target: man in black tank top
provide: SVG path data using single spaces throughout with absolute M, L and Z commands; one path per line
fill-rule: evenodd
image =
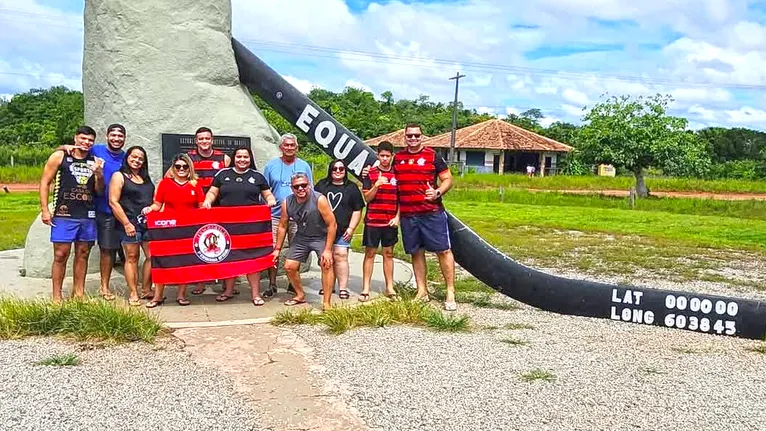
M 291 185 L 293 194 L 283 200 L 276 241 L 273 252 L 274 262 L 278 262 L 279 254 L 287 232 L 289 219 L 297 224 L 297 231 L 289 246 L 289 250 L 285 264 L 285 272 L 296 293 L 295 297 L 284 303 L 289 306 L 305 303 L 306 301 L 300 277 L 300 264 L 306 261 L 312 251 L 316 253 L 319 258 L 322 276 L 323 302 L 323 309 L 329 309 L 331 305 L 331 297 L 335 280 L 333 268 L 333 257 L 332 248 L 335 241 L 336 231 L 336 221 L 331 207 L 325 196 L 312 190 L 307 174 L 303 173 L 297 173 L 292 176 Z
M 62 299 L 62 287 L 72 243 L 76 244 L 73 280 L 73 297 L 80 299 L 85 296 L 84 284 L 90 250 L 96 239 L 96 211 L 94 198 L 96 193 L 104 193 L 103 160 L 88 154 L 97 134 L 91 127 L 83 126 L 76 130 L 74 138 L 74 150 L 69 154 L 63 151 L 57 150 L 51 155 L 46 163 L 40 183 L 41 220 L 45 224 L 51 226 L 51 242 L 53 243 L 54 257 L 52 268 L 53 301 L 59 303 Z M 54 181 L 53 200 L 53 213 L 48 206 L 48 197 L 51 185 Z

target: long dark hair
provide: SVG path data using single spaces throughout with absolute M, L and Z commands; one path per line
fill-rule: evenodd
M 144 160 L 143 164 L 140 169 L 139 167 L 138 174 L 144 182 L 152 182 L 149 175 L 148 164 L 148 159 L 147 154 L 144 148 L 140 146 L 132 146 L 126 150 L 121 164 L 120 171 L 121 172 L 128 176 L 133 174 L 132 170 L 128 164 L 128 158 L 131 153 L 135 150 L 139 151 L 143 154 Z
M 251 148 L 247 146 L 242 146 L 244 147 L 239 147 L 233 150 L 229 155 L 231 163 L 230 167 L 235 168 L 234 160 L 235 162 L 235 156 L 238 151 L 245 150 L 248 154 L 250 158 L 250 162 L 249 169 L 258 170 L 256 165 L 254 156 Z
M 326 186 L 331 185 L 333 180 L 332 177 L 332 170 L 333 166 L 339 163 L 346 167 L 344 162 L 340 159 L 335 159 L 328 165 L 327 176 L 319 181 L 316 185 L 322 184 Z M 343 183 L 345 186 L 348 182 L 348 171 L 347 167 L 344 171 Z

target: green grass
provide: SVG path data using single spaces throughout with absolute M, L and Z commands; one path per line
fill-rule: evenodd
M 80 360 L 78 356 L 72 353 L 62 354 L 53 356 L 37 362 L 37 365 L 44 366 L 76 366 L 80 364 Z
M 766 251 L 766 220 L 747 220 L 730 217 L 686 215 L 647 211 L 629 211 L 614 209 L 595 209 L 584 207 L 555 207 L 494 203 L 448 202 L 447 207 L 452 213 L 475 229 L 482 231 L 489 228 L 507 237 L 508 231 L 520 226 L 532 226 L 536 227 L 629 235 L 641 235 L 670 240 L 679 241 L 703 247 L 732 247 L 741 249 Z
M 510 323 L 503 326 L 503 329 L 512 330 L 522 330 L 527 329 L 531 330 L 536 328 L 532 325 L 531 325 L 523 323 Z
M 31 336 L 60 336 L 71 337 L 78 340 L 93 340 L 117 342 L 143 341 L 152 342 L 163 327 L 161 322 L 144 310 L 140 310 L 93 299 L 85 301 L 66 301 L 59 306 L 47 301 L 2 297 L 0 301 L 0 339 L 13 339 Z
M 324 325 L 331 334 L 341 334 L 358 327 L 384 327 L 396 324 L 405 324 L 426 327 L 435 331 L 444 332 L 470 332 L 471 325 L 469 316 L 445 314 L 431 306 L 422 302 L 403 299 L 398 301 L 390 301 L 382 299 L 377 299 L 364 305 L 335 307 L 323 313 L 318 314 L 306 309 L 298 311 L 285 310 L 277 314 L 270 322 L 274 325 L 297 325 L 301 324 Z
M 499 186 L 532 189 L 561 190 L 601 190 L 612 189 L 627 190 L 634 185 L 635 179 L 631 176 L 608 177 L 592 176 L 569 176 L 561 175 L 546 177 L 536 177 L 530 178 L 522 174 L 497 175 L 493 174 L 466 174 L 465 176 L 456 180 L 456 185 L 460 187 L 477 186 Z M 645 180 L 650 191 L 688 191 L 722 193 L 766 193 L 766 182 L 762 181 L 732 180 L 709 180 L 678 178 L 649 177 Z
M 522 374 L 521 375 L 522 379 L 529 382 L 537 380 L 550 381 L 555 381 L 556 377 L 550 372 L 546 370 L 542 369 L 535 369 Z
M 498 340 L 506 344 L 508 344 L 514 346 L 524 346 L 528 344 L 528 342 L 524 340 L 516 338 L 510 337 L 505 337 Z
M 465 202 L 502 203 L 541 206 L 574 207 L 584 207 L 596 209 L 616 209 L 634 211 L 646 211 L 693 215 L 719 216 L 766 220 L 766 200 L 744 200 L 734 201 L 707 199 L 668 198 L 652 197 L 636 200 L 634 208 L 630 208 L 629 198 L 598 195 L 581 195 L 553 192 L 544 193 L 513 189 L 504 190 L 502 196 L 498 189 L 482 189 L 457 187 L 449 192 L 449 202 Z
M 39 212 L 39 195 L 36 193 L 12 193 L 8 194 L 0 192 L 0 251 L 5 250 L 23 247 L 28 229 Z
M 16 166 L 12 167 L 8 166 L 0 166 L 0 183 L 6 184 L 7 183 L 39 183 L 41 176 L 42 176 L 43 166 Z

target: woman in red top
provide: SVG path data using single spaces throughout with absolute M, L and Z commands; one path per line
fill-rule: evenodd
M 204 201 L 205 196 L 198 182 L 191 160 L 187 154 L 179 154 L 174 157 L 168 177 L 163 178 L 158 185 L 153 204 L 145 209 L 144 214 L 162 209 L 175 211 L 199 208 Z M 156 284 L 154 298 L 146 304 L 146 308 L 154 308 L 164 303 L 164 284 Z M 182 306 L 190 305 L 190 301 L 186 297 L 186 284 L 178 285 L 178 290 L 176 302 Z

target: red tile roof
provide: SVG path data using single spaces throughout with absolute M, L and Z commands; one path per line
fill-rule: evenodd
M 459 149 L 484 149 L 521 151 L 570 152 L 572 147 L 509 123 L 499 119 L 492 119 L 456 130 L 455 147 Z M 423 144 L 431 147 L 450 148 L 450 132 L 426 139 Z

